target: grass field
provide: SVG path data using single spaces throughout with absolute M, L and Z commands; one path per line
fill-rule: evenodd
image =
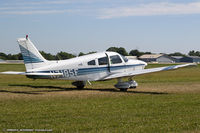
M 51 80 L 33 80 L 29 79 L 24 76 L 0 75 L 0 133 L 8 129 L 50 129 L 54 132 L 163 132 L 196 132 L 200 132 L 200 64 L 196 67 L 183 68 L 176 70 L 143 75 L 135 77 L 135 79 L 139 84 L 139 88 L 125 92 L 121 92 L 113 87 L 117 80 L 112 80 L 101 82 L 92 82 L 92 86 L 88 85 L 82 90 L 77 89 L 71 85 L 71 81 Z M 24 71 L 24 64 L 0 64 L 0 71 L 6 71 L 11 70 L 20 71 Z M 148 67 L 158 67 L 164 65 L 153 64 Z

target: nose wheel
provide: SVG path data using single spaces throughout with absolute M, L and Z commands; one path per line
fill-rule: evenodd
M 132 88 L 133 89 L 137 87 L 138 85 L 139 84 L 135 81 L 131 79 L 133 78 L 129 78 L 129 80 L 125 82 L 121 80 L 123 79 L 119 78 L 118 81 L 118 83 L 114 85 L 116 88 L 120 89 L 120 91 L 128 91 L 126 90 Z

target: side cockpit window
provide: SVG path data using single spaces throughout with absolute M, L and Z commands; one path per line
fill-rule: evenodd
M 123 57 L 124 62 L 128 62 L 128 58 L 124 57 L 126 56 L 121 55 L 122 59 Z
M 120 57 L 118 56 L 120 55 L 113 55 L 115 56 L 110 56 L 110 58 L 111 64 L 115 64 L 122 63 L 122 61 Z
M 98 59 L 99 65 L 107 65 L 108 64 L 108 60 L 107 57 L 103 57 Z
M 88 65 L 96 65 L 96 64 L 95 60 L 92 60 L 88 62 Z

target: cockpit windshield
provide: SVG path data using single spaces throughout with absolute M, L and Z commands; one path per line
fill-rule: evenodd
M 126 56 L 121 55 L 122 59 L 123 57 L 124 62 L 128 62 L 128 58 L 124 57 Z

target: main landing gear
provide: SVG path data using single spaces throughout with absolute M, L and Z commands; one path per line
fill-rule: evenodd
M 123 78 L 118 78 L 118 83 L 114 85 L 116 88 L 120 89 L 120 91 L 127 91 L 127 89 L 134 88 L 136 88 L 138 85 L 139 84 L 135 81 L 131 79 L 133 78 L 129 78 L 128 81 L 125 82 L 121 79 Z M 86 81 L 74 81 L 76 82 L 72 82 L 72 85 L 76 86 L 78 90 L 79 89 L 83 89 L 85 87 L 86 83 Z
M 124 83 L 120 77 L 118 80 L 118 83 L 114 85 L 116 88 L 120 89 L 120 91 L 127 91 L 127 89 L 132 88 L 136 88 L 138 85 L 139 84 L 135 81 L 131 79 L 133 78 L 129 78 L 129 80 L 125 82 Z
M 72 85 L 76 86 L 78 90 L 79 89 L 83 89 L 85 87 L 86 83 L 85 81 L 74 81 L 76 82 L 72 82 Z

